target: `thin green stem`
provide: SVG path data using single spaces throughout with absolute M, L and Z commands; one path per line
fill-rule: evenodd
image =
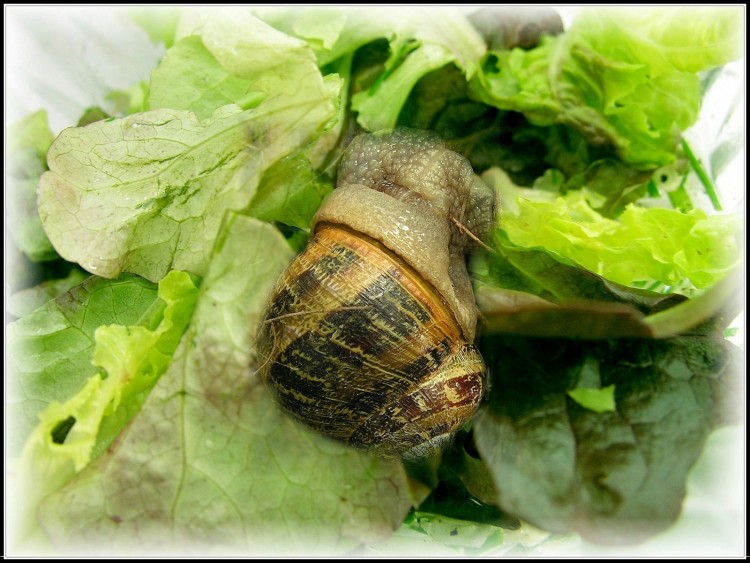
M 700 162 L 696 157 L 686 140 L 683 137 L 682 141 L 682 145 L 686 155 L 692 167 L 702 184 L 708 196 L 712 203 L 713 207 L 716 211 L 721 211 L 722 207 L 714 185 L 707 173 Z

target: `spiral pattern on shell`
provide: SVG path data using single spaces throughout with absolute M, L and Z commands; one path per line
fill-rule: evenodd
M 492 223 L 495 207 L 491 192 L 477 179 L 466 159 L 447 149 L 435 135 L 407 130 L 357 136 L 348 149 L 339 168 L 338 185 L 315 216 L 311 241 L 280 278 L 259 329 L 257 344 L 262 378 L 284 410 L 315 431 L 346 444 L 382 454 L 418 458 L 438 451 L 477 410 L 485 390 L 485 365 L 473 342 L 477 314 L 465 263 L 465 254 L 474 243 L 467 230 L 482 236 Z

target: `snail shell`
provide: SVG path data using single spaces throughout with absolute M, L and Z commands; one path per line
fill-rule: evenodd
M 262 377 L 282 407 L 307 426 L 331 438 L 381 454 L 418 458 L 439 450 L 478 408 L 485 390 L 485 365 L 473 342 L 476 325 L 476 307 L 464 257 L 475 243 L 470 233 L 482 237 L 494 223 L 494 194 L 475 176 L 467 159 L 447 149 L 436 135 L 411 129 L 357 136 L 346 150 L 339 168 L 337 186 L 314 216 L 310 243 L 281 276 L 259 330 L 257 343 Z

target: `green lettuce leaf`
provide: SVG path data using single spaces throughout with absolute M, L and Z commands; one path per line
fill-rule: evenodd
M 364 91 L 353 94 L 351 109 L 358 113 L 357 122 L 370 131 L 394 127 L 400 112 L 412 88 L 420 78 L 431 71 L 454 62 L 467 77 L 474 73 L 477 61 L 486 49 L 480 35 L 459 12 L 449 9 L 402 8 L 388 11 L 367 9 L 334 10 L 325 8 L 291 12 L 287 9 L 264 11 L 260 15 L 272 25 L 290 34 L 304 39 L 316 52 L 321 67 L 353 53 L 359 48 L 378 39 L 388 40 L 390 55 L 377 81 Z
M 6 310 L 9 314 L 19 318 L 30 314 L 35 310 L 41 307 L 50 300 L 54 299 L 72 289 L 82 283 L 89 275 L 81 269 L 74 267 L 64 277 L 56 278 L 42 282 L 34 286 L 18 291 L 11 295 L 6 304 Z
M 568 391 L 567 394 L 577 403 L 583 407 L 597 413 L 613 412 L 616 410 L 615 397 L 615 385 L 611 385 L 602 388 L 580 387 Z
M 538 47 L 527 51 L 517 50 L 488 53 L 472 83 L 473 91 L 478 98 L 497 108 L 522 112 L 536 125 L 564 124 L 578 130 L 592 145 L 612 149 L 625 162 L 642 169 L 655 168 L 673 161 L 678 147 L 679 134 L 696 120 L 700 106 L 699 72 L 741 57 L 741 18 L 734 7 L 697 10 L 584 10 L 564 36 L 544 38 Z
M 103 368 L 89 377 L 83 386 L 64 402 L 52 401 L 39 414 L 39 423 L 29 437 L 24 447 L 21 460 L 25 482 L 33 484 L 33 495 L 26 506 L 33 507 L 33 498 L 39 499 L 60 487 L 100 454 L 115 438 L 140 407 L 151 389 L 165 370 L 192 314 L 197 290 L 185 272 L 173 271 L 159 283 L 159 302 L 152 302 L 149 312 L 154 321 L 155 306 L 159 312 L 160 321 L 156 327 L 138 325 L 102 324 L 95 329 L 93 353 L 85 356 L 94 366 Z M 68 361 L 79 351 L 68 350 Z M 59 394 L 59 386 L 55 385 L 52 391 Z
M 691 6 L 684 9 L 622 10 L 586 10 L 576 18 L 576 28 L 583 32 L 584 27 L 590 30 L 586 32 L 592 40 L 592 46 L 602 53 L 625 52 L 623 56 L 648 60 L 648 64 L 658 72 L 674 69 L 687 72 L 698 72 L 725 64 L 742 56 L 742 43 L 743 31 L 739 19 L 741 12 L 735 7 Z M 608 37 L 604 31 L 615 34 Z
M 634 287 L 662 286 L 674 292 L 691 294 L 694 289 L 704 289 L 710 287 L 740 263 L 742 246 L 740 217 L 736 215 L 707 215 L 701 210 L 684 213 L 677 210 L 628 206 L 617 221 L 605 218 L 591 208 L 583 191 L 575 191 L 552 202 L 535 202 L 518 199 L 518 215 L 503 213 L 500 219 L 502 230 L 510 244 L 518 247 L 542 249 L 563 262 L 572 262 L 617 283 Z M 503 244 L 501 235 L 498 240 Z
M 40 177 L 47 168 L 47 151 L 53 140 L 53 135 L 49 128 L 46 110 L 40 110 L 11 125 L 9 133 L 8 167 L 6 171 L 6 201 L 9 207 L 7 215 L 8 225 L 8 233 L 21 252 L 34 262 L 41 262 L 55 260 L 58 256 L 43 229 L 36 203 L 36 187 Z
M 73 550 L 82 548 L 113 553 L 152 553 L 161 546 L 182 547 L 186 553 L 280 554 L 314 554 L 347 553 L 363 542 L 387 537 L 409 511 L 403 470 L 399 463 L 374 459 L 312 434 L 281 413 L 254 372 L 254 340 L 257 324 L 274 281 L 291 257 L 291 251 L 277 231 L 269 225 L 247 217 L 232 215 L 224 225 L 189 328 L 165 376 L 160 379 L 139 413 L 107 452 L 66 486 L 46 499 L 39 512 L 41 523 L 54 542 Z
M 428 11 L 418 11 L 409 14 L 401 28 L 401 34 L 390 42 L 391 56 L 386 65 L 386 72 L 368 90 L 359 92 L 352 97 L 352 110 L 357 112 L 357 122 L 369 131 L 393 128 L 410 93 L 419 80 L 432 71 L 454 62 L 468 79 L 475 73 L 477 60 L 484 54 L 486 47 L 479 33 L 459 14 L 446 14 L 432 9 Z
M 235 76 L 227 72 L 205 46 L 199 36 L 192 35 L 179 40 L 173 47 L 169 49 L 159 65 L 152 73 L 147 102 L 149 109 L 170 108 L 191 110 L 200 119 L 209 118 L 217 108 L 229 104 L 236 104 L 243 109 L 250 109 L 260 104 L 267 95 L 259 91 L 248 91 L 252 86 L 252 80 Z
M 98 429 L 92 458 L 96 458 L 117 436 L 123 428 L 138 411 L 154 385 L 170 365 L 173 355 L 192 316 L 198 294 L 197 287 L 189 275 L 180 271 L 172 271 L 159 282 L 159 298 L 165 305 L 159 325 L 153 329 L 142 326 L 111 325 L 99 327 L 95 333 L 96 344 L 92 362 L 107 374 L 102 387 L 112 393 L 113 398 L 107 406 Z
M 65 130 L 51 146 L 48 156 L 50 171 L 42 177 L 39 189 L 39 209 L 47 234 L 65 258 L 103 277 L 113 277 L 126 270 L 158 282 L 170 269 L 182 269 L 198 275 L 204 275 L 219 226 L 226 211 L 247 207 L 266 169 L 286 156 L 308 145 L 324 131 L 335 114 L 329 87 L 318 72 L 313 54 L 303 43 L 279 33 L 253 17 L 235 18 L 218 14 L 213 17 L 197 17 L 191 24 L 208 51 L 230 75 L 250 81 L 250 90 L 263 92 L 266 97 L 255 109 L 245 110 L 234 104 L 222 106 L 202 122 L 191 111 L 165 108 Z M 165 101 L 152 91 L 161 80 L 168 81 L 178 99 L 169 98 L 174 105 L 192 107 L 194 86 L 165 71 L 156 75 L 149 99 Z M 208 101 L 221 102 L 210 96 L 196 101 L 203 112 L 209 109 Z M 167 56 L 165 69 L 177 64 L 184 71 L 184 61 Z M 181 40 L 176 43 L 177 55 L 185 53 Z M 191 49 L 198 45 L 190 39 Z
M 369 131 L 377 131 L 383 129 L 390 129 L 395 126 L 402 108 L 407 99 L 410 92 L 419 79 L 429 72 L 442 67 L 454 60 L 453 55 L 442 46 L 427 44 L 418 47 L 401 61 L 386 79 L 377 83 L 367 91 L 359 92 L 352 97 L 352 109 L 358 113 L 357 122 Z
M 332 182 L 321 179 L 316 175 L 308 158 L 304 153 L 297 153 L 285 158 L 267 170 L 248 209 L 249 214 L 262 220 L 270 222 L 276 221 L 303 229 L 309 228 L 313 216 L 324 198 L 333 188 Z
M 10 452 L 16 454 L 38 422 L 39 413 L 53 402 L 64 403 L 72 398 L 97 371 L 91 362 L 95 345 L 94 335 L 97 328 L 104 325 L 115 324 L 126 326 L 151 326 L 161 314 L 156 285 L 136 276 L 124 275 L 115 281 L 92 276 L 79 285 L 8 326 L 9 373 L 13 375 L 9 380 L 9 415 L 14 422 Z

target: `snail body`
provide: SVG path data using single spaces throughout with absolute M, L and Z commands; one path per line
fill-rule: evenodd
M 464 256 L 474 243 L 468 232 L 481 235 L 489 229 L 494 216 L 493 194 L 474 174 L 465 158 L 445 148 L 436 135 L 408 130 L 358 136 L 349 146 L 339 168 L 337 187 L 314 217 L 311 241 L 280 278 L 260 327 L 257 342 L 261 375 L 283 409 L 314 430 L 346 444 L 383 454 L 417 458 L 439 450 L 476 411 L 485 391 L 485 365 L 473 343 L 476 324 L 476 308 Z

